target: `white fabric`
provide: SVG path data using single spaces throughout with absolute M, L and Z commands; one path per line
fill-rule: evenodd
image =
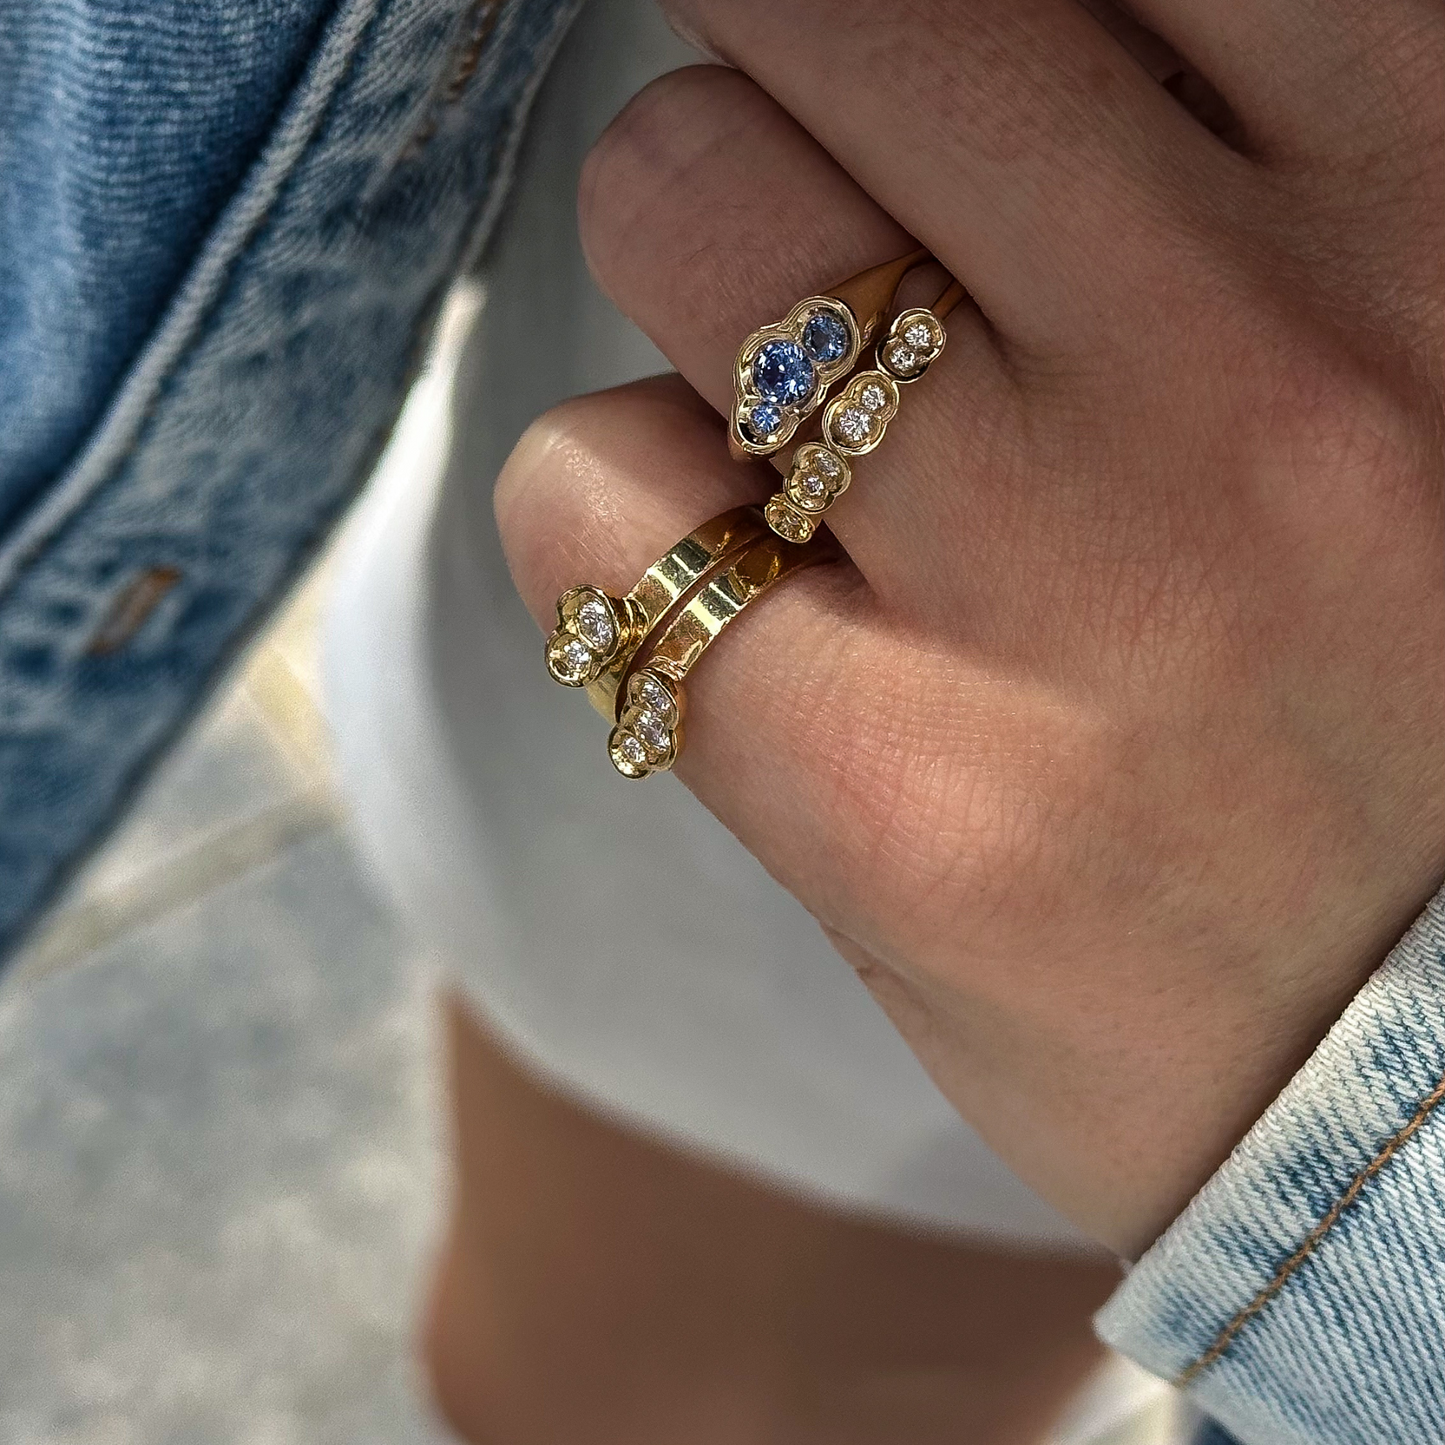
M 637 1126 L 805 1194 L 859 1212 L 1044 1249 L 1083 1251 L 1087 1242 L 1016 1178 L 958 1118 L 814 922 L 672 777 L 626 782 L 606 762 L 603 725 L 580 695 L 551 684 L 541 664 L 541 636 L 513 593 L 490 518 L 491 479 L 525 422 L 561 396 L 661 369 L 657 353 L 600 298 L 584 272 L 573 217 L 576 171 L 590 141 L 622 101 L 652 74 L 688 58 L 646 5 L 609 0 L 586 11 L 545 87 L 512 213 L 487 274 L 483 319 L 465 343 L 467 301 L 453 305 L 435 359 L 347 536 L 327 634 L 327 687 L 343 777 L 365 845 L 401 906 L 497 1027 L 561 1086 Z

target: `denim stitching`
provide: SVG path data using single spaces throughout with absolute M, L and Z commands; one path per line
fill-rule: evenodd
M 526 113 L 541 84 L 546 65 L 579 7 L 581 0 L 553 0 L 544 33 L 530 40 L 524 27 L 518 33 L 527 44 L 520 53 L 533 63 L 520 88 L 495 119 L 498 133 L 489 183 L 465 210 L 452 250 L 454 260 L 475 255 L 503 202 L 503 191 L 513 171 Z M 380 16 L 392 0 L 342 0 L 364 11 L 366 17 L 352 30 L 325 99 L 319 106 L 297 155 L 290 157 L 276 189 L 250 220 L 242 250 L 250 249 L 272 224 L 276 206 L 294 182 L 297 164 L 312 150 L 326 118 Z M 19 893 L 30 895 L 13 918 L 0 917 L 0 954 L 72 871 L 79 856 L 77 844 L 68 844 L 71 853 L 35 887 L 25 884 Z M 220 287 L 191 311 L 192 330 L 153 375 L 169 381 L 216 327 Z M 135 790 L 148 763 L 199 703 L 194 694 L 173 716 L 162 739 L 134 754 L 136 763 L 105 804 L 104 818 L 113 818 L 118 805 Z M 411 372 L 421 358 L 422 346 L 450 277 L 439 279 L 420 303 L 411 329 L 414 355 Z M 151 391 L 137 411 L 124 446 L 126 460 L 150 437 L 152 420 L 163 404 L 162 388 Z M 477 80 L 490 82 L 501 46 L 485 43 L 497 36 L 496 27 L 477 49 L 477 67 L 457 98 L 477 89 Z M 248 623 L 233 634 L 220 650 L 204 659 L 204 676 L 211 676 L 235 652 L 255 625 L 257 613 L 253 606 Z M 336 509 L 334 504 L 324 513 L 314 514 L 310 540 L 292 546 L 292 565 L 323 537 Z M 376 428 L 367 463 L 358 470 L 363 476 L 386 441 L 391 419 Z M 495 0 L 499 19 L 509 12 L 534 13 L 524 5 Z M 100 486 L 111 483 L 122 463 L 112 451 Z M 89 490 L 73 515 L 82 517 L 94 499 Z M 219 274 L 229 277 L 239 257 L 230 255 Z M 4 909 L 6 889 L 0 886 L 0 910 Z M 185 684 L 185 690 L 196 692 L 196 684 Z M 46 559 L 39 555 L 36 571 Z M 10 840 L 0 836 L 0 848 Z M 0 574 L 0 593 L 6 579 Z
M 266 229 L 299 164 L 309 154 L 385 0 L 359 0 L 353 32 L 347 36 L 341 19 L 317 49 L 318 66 L 308 66 L 269 139 L 261 148 L 256 168 L 243 180 L 230 207 L 199 247 L 196 266 L 181 282 L 153 336 L 118 385 L 111 405 L 102 415 L 97 428 L 52 492 L 0 547 L 0 599 L 41 556 L 49 544 L 119 472 L 143 444 L 167 383 L 182 367 L 202 336 L 238 260 Z M 304 130 L 271 182 L 274 188 L 252 215 L 243 214 L 248 191 L 274 160 L 274 146 L 292 129 Z M 313 84 L 328 60 L 332 67 L 315 111 L 296 115 L 291 106 Z M 107 454 L 105 444 L 114 430 L 131 433 Z M 342 36 L 339 56 L 325 55 L 328 41 L 335 43 L 338 30 Z M 130 414 L 126 413 L 127 390 L 144 387 L 145 395 L 134 397 Z M 170 354 L 165 354 L 168 330 L 179 329 Z
M 443 113 L 460 99 L 477 72 L 487 47 L 497 26 L 504 0 L 473 0 L 461 29 L 462 36 L 448 71 L 442 74 L 440 92 L 431 102 L 416 132 L 405 145 L 398 159 L 399 163 L 413 159 L 423 152 L 439 128 Z
M 1262 1311 L 1322 1241 L 1344 1213 L 1357 1199 L 1370 1179 L 1380 1172 L 1393 1156 L 1420 1128 L 1445 1096 L 1445 1077 L 1421 1103 L 1412 1117 L 1380 1150 L 1365 1168 L 1356 1175 L 1344 1193 L 1311 1231 L 1299 1248 L 1282 1264 L 1268 1284 L 1225 1325 L 1209 1349 L 1174 1381 L 1180 1387 L 1188 1386 L 1203 1372 L 1222 1357 L 1250 1319 Z

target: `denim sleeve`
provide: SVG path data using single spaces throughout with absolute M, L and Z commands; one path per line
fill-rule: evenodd
M 1177 1382 L 1245 1445 L 1438 1445 L 1445 1440 L 1445 1110 L 1437 1107 L 1445 1096 L 1445 895 L 1442 890 L 1351 1005 L 1312 1057 L 1190 1205 L 1136 1266 L 1096 1320 L 1103 1339 L 1153 1371 Z
M 531 97 L 579 0 L 5 0 L 0 5 L 0 956 L 102 832 L 369 472 L 412 380 L 442 296 L 487 235 L 506 189 Z

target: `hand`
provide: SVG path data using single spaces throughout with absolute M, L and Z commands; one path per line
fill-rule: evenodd
M 623 591 L 652 558 L 707 515 L 774 490 L 776 473 L 729 462 L 720 421 L 742 337 L 819 287 L 908 248 L 905 227 L 966 284 L 977 304 L 950 317 L 948 347 L 829 516 L 852 561 L 793 578 L 731 628 L 690 681 L 685 781 L 819 918 L 956 1105 L 1027 1180 L 1103 1242 L 1132 1254 L 1168 1223 L 1295 1070 L 1445 875 L 1445 92 L 1445 13 L 1414 0 L 1148 0 L 1138 7 L 1202 77 L 1225 121 L 1208 128 L 1073 0 L 916 0 L 905 7 L 841 0 L 674 0 L 681 22 L 746 74 L 702 66 L 659 81 L 628 108 L 593 154 L 581 188 L 583 237 L 600 282 L 683 375 L 572 403 L 537 422 L 501 478 L 496 505 L 518 585 L 545 626 L 556 593 L 584 579 Z

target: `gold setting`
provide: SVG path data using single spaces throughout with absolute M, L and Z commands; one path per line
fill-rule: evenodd
M 804 442 L 794 455 L 783 489 L 771 496 L 763 511 L 772 532 L 797 544 L 813 538 L 821 518 L 852 481 L 849 459 L 868 454 L 880 445 L 900 403 L 900 387 L 920 379 L 942 352 L 947 338 L 942 319 L 965 294 L 957 282 L 952 282 L 931 308 L 909 308 L 897 315 L 876 347 L 874 367 L 856 372 L 823 412 L 821 442 Z M 839 485 L 825 485 L 825 472 L 842 478 Z M 822 459 L 831 456 L 832 465 Z
M 646 656 L 636 656 L 618 694 L 621 700 L 616 725 L 608 738 L 608 753 L 617 771 L 628 778 L 642 778 L 672 768 L 683 747 L 686 704 L 683 683 L 709 646 L 742 611 L 788 575 L 807 567 L 835 560 L 840 554 L 830 535 L 825 533 L 801 547 L 768 533 L 715 572 L 684 606 L 678 607 L 656 631 Z
M 569 589 L 557 600 L 557 624 L 545 643 L 545 660 L 550 676 L 564 686 L 585 687 L 595 708 L 610 719 L 618 683 L 629 662 L 650 632 L 674 605 L 739 550 L 766 534 L 766 525 L 755 507 L 738 507 L 714 517 L 677 543 L 646 571 L 626 597 L 618 598 L 587 584 Z
M 791 439 L 800 424 L 822 404 L 832 384 L 853 369 L 866 339 L 849 305 L 833 296 L 817 295 L 799 302 L 782 321 L 753 331 L 737 355 L 734 374 L 734 399 L 730 422 L 730 437 L 736 448 L 748 456 L 765 457 L 773 454 Z M 777 426 L 762 434 L 749 430 L 749 421 L 760 413 L 763 401 L 752 372 L 759 352 L 770 341 L 787 341 L 802 346 L 805 329 L 811 321 L 822 316 L 838 321 L 848 337 L 844 354 L 830 362 L 811 361 L 815 381 L 808 395 L 795 404 L 767 402 L 780 419 Z
M 942 352 L 946 338 L 941 319 L 934 311 L 924 308 L 912 308 L 899 314 L 891 324 L 877 351 L 877 364 L 899 382 L 907 383 L 919 379 Z
M 881 443 L 888 424 L 897 412 L 900 396 L 897 382 L 885 372 L 871 369 L 860 372 L 852 378 L 844 391 L 829 404 L 823 418 L 823 438 L 828 448 L 843 457 L 857 457 L 872 451 Z
M 870 268 L 794 306 L 783 321 L 768 324 L 753 332 L 741 346 L 734 366 L 734 396 L 729 425 L 729 449 L 737 460 L 773 455 L 790 441 L 801 423 L 823 403 L 831 386 L 851 371 L 890 309 L 904 276 L 930 259 L 928 250 L 920 248 L 895 259 Z M 837 316 L 849 330 L 849 344 L 843 356 L 829 363 L 814 363 L 815 382 L 807 397 L 794 406 L 773 403 L 780 415 L 780 425 L 761 436 L 749 435 L 742 424 L 760 398 L 751 369 L 760 348 L 770 340 L 789 340 L 801 345 L 808 318 L 821 313 Z

